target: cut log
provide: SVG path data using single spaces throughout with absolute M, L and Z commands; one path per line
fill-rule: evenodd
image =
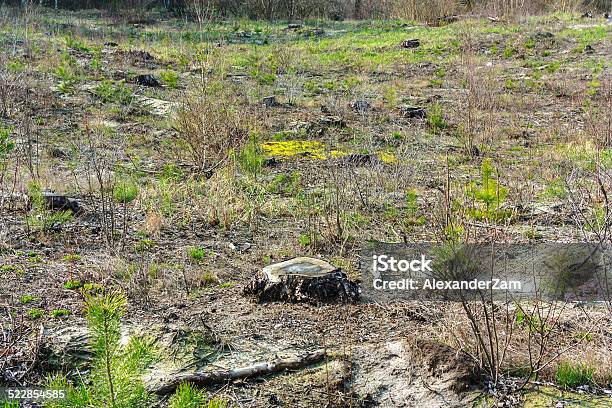
M 150 391 L 160 396 L 172 394 L 180 384 L 188 382 L 200 387 L 223 383 L 235 380 L 263 376 L 281 372 L 286 370 L 297 369 L 321 362 L 328 354 L 323 350 L 317 350 L 317 351 L 305 353 L 294 357 L 282 359 L 280 358 L 273 361 L 260 363 L 250 366 L 232 369 L 181 375 L 173 378 L 161 386 Z
M 244 290 L 244 294 L 253 295 L 261 302 L 272 301 L 344 303 L 358 301 L 360 291 L 357 284 L 349 280 L 346 274 L 337 268 L 326 262 L 315 258 L 300 257 L 266 267 L 256 274 L 254 278 Z

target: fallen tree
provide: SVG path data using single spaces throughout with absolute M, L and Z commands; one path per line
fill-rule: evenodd
M 182 375 L 174 377 L 162 385 L 149 391 L 161 396 L 170 394 L 174 392 L 180 384 L 187 382 L 191 383 L 197 386 L 206 386 L 223 383 L 230 381 L 273 374 L 288 370 L 303 368 L 323 361 L 328 354 L 325 350 L 317 350 L 289 358 L 279 358 L 271 362 L 258 363 L 251 366 L 244 367 L 227 370 L 222 370 L 189 374 Z

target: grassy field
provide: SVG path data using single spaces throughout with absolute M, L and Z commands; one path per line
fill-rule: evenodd
M 128 384 L 150 383 L 183 370 L 238 367 L 319 348 L 334 350 L 334 357 L 318 366 L 266 378 L 210 387 L 205 394 L 183 389 L 182 398 L 239 407 L 482 406 L 611 406 L 612 360 L 612 317 L 608 302 L 579 309 L 568 303 L 548 307 L 556 317 L 533 329 L 534 316 L 517 314 L 509 326 L 514 333 L 499 369 L 504 379 L 489 393 L 490 378 L 472 382 L 458 367 L 465 364 L 449 350 L 478 353 L 460 304 L 438 302 L 383 305 L 365 302 L 346 305 L 255 303 L 241 291 L 260 268 L 294 256 L 323 257 L 358 281 L 359 253 L 366 242 L 481 241 L 489 238 L 512 243 L 593 241 L 610 243 L 612 183 L 612 96 L 610 24 L 603 19 L 561 14 L 528 17 L 517 21 L 466 18 L 436 27 L 410 21 L 306 21 L 298 25 L 242 20 L 198 23 L 152 14 L 133 24 L 96 11 L 68 12 L 35 9 L 25 14 L 0 7 L 0 323 L 0 385 L 48 385 L 47 373 L 64 373 L 51 384 L 62 389 L 91 370 L 74 343 L 102 309 L 123 322 L 117 340 L 141 333 L 156 341 L 132 344 L 120 352 L 132 365 L 116 364 L 114 375 Z M 108 383 L 92 377 L 88 399 L 96 406 L 110 406 Z M 118 384 L 116 406 L 153 406 L 149 396 L 127 394 Z M 53 211 L 46 200 L 47 190 L 78 203 L 80 211 Z M 449 358 L 446 367 L 417 354 L 412 344 L 424 340 L 433 341 L 425 349 Z M 525 343 L 536 338 L 544 365 L 535 376 Z M 127 298 L 97 304 L 95 294 L 120 291 Z M 546 384 L 531 383 L 519 388 L 525 374 Z M 412 354 L 412 366 L 396 361 L 403 354 Z M 408 39 L 419 39 L 414 49 L 401 45 Z M 176 396 L 169 406 L 188 406 Z

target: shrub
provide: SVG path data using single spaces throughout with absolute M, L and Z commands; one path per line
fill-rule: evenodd
M 223 95 L 217 96 L 206 93 L 193 97 L 187 98 L 177 116 L 175 127 L 178 132 L 177 136 L 179 146 L 183 148 L 186 154 L 191 161 L 196 172 L 209 175 L 217 168 L 226 163 L 231 151 L 239 151 L 242 145 L 247 141 L 248 137 L 244 112 L 239 112 L 236 99 Z

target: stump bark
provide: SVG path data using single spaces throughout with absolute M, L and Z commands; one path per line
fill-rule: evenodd
M 360 292 L 358 285 L 350 280 L 345 273 L 326 262 L 317 259 L 302 257 L 269 266 L 258 272 L 250 283 L 244 290 L 244 295 L 251 295 L 261 302 L 272 301 L 342 303 L 356 302 L 359 298 Z

